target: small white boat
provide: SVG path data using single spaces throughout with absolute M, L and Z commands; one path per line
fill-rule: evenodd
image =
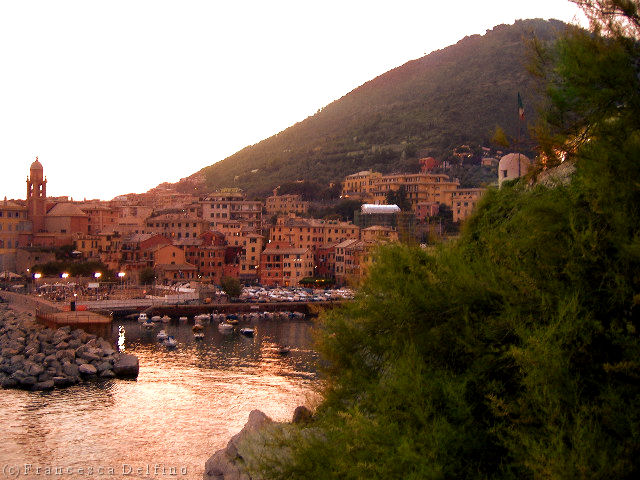
M 168 338 L 168 334 L 164 331 L 166 330 L 160 330 L 160 331 L 157 335 L 157 340 L 159 341 L 163 341 L 167 339 Z
M 144 323 L 148 321 L 148 317 L 146 313 L 142 312 L 138 317 L 138 322 L 140 323 Z
M 178 321 L 182 323 L 187 322 L 188 318 L 185 316 L 180 316 Z
M 177 342 L 173 336 L 169 336 L 163 341 L 163 345 L 168 348 L 174 348 L 177 346 Z
M 205 334 L 201 332 L 197 332 L 195 333 L 194 334 L 194 339 L 196 340 L 200 340 L 204 339 L 205 335 Z
M 169 323 L 171 319 L 169 316 L 165 315 L 161 318 L 162 323 Z
M 162 320 L 160 316 L 156 315 L 152 317 L 151 316 L 151 321 L 154 322 L 161 322 Z
M 205 324 L 209 323 L 211 318 L 209 314 L 199 314 L 194 317 L 194 320 L 199 323 L 204 324 Z
M 248 337 L 253 337 L 254 335 L 254 329 L 252 328 L 246 327 L 240 329 L 240 333 Z

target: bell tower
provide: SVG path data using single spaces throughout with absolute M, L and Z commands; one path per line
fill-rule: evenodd
M 30 167 L 30 175 L 27 179 L 27 204 L 28 214 L 33 226 L 33 233 L 43 232 L 45 228 L 46 202 L 46 177 L 43 177 L 43 168 L 37 157 Z

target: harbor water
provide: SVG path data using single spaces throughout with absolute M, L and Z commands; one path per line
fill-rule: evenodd
M 251 410 L 260 409 L 276 421 L 289 421 L 296 406 L 313 403 L 319 380 L 315 368 L 317 357 L 312 348 L 310 322 L 288 320 L 266 321 L 250 324 L 256 330 L 253 338 L 240 334 L 238 326 L 232 333 L 221 333 L 215 324 L 205 326 L 204 340 L 196 340 L 191 330 L 192 324 L 160 324 L 152 330 L 146 330 L 133 320 L 114 321 L 112 340 L 127 352 L 137 355 L 140 361 L 140 372 L 137 381 L 115 380 L 87 383 L 49 392 L 29 392 L 18 390 L 0 390 L 0 422 L 3 440 L 0 452 L 0 478 L 202 478 L 205 461 L 243 427 Z M 155 337 L 161 328 L 178 341 L 177 349 L 166 349 Z M 290 351 L 283 355 L 282 346 L 288 346 Z

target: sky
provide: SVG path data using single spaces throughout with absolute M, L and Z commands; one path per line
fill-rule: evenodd
M 28 170 L 37 155 L 45 170 L 48 195 L 107 200 L 121 194 L 146 191 L 163 182 L 176 181 L 287 128 L 382 73 L 474 34 L 484 34 L 488 28 L 526 18 L 556 18 L 567 22 L 580 21 L 578 8 L 567 0 L 507 1 L 351 0 L 295 1 L 263 0 L 184 0 L 38 1 L 0 1 L 0 198 L 25 198 Z

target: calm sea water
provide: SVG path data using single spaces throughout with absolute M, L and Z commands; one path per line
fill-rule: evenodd
M 2 433 L 0 447 L 0 478 L 202 478 L 205 462 L 214 451 L 225 446 L 230 437 L 241 429 L 252 409 L 260 409 L 275 420 L 289 420 L 296 406 L 312 402 L 318 381 L 315 371 L 316 355 L 311 346 L 310 322 L 306 321 L 266 321 L 252 324 L 257 331 L 252 339 L 238 333 L 221 334 L 215 325 L 205 327 L 205 341 L 195 341 L 190 325 L 162 325 L 149 332 L 141 328 L 137 322 L 114 320 L 113 341 L 118 342 L 118 326 L 124 326 L 124 350 L 140 357 L 140 372 L 137 381 L 114 380 L 80 385 L 66 389 L 40 393 L 15 390 L 0 390 L 0 426 Z M 156 334 L 162 328 L 177 339 L 179 346 L 170 351 L 156 341 Z M 291 346 L 290 354 L 282 357 L 277 350 L 283 345 Z

